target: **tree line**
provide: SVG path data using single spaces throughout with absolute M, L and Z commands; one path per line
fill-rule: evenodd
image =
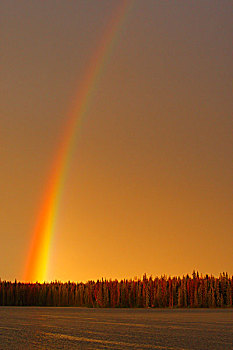
M 64 283 L 56 281 L 49 283 L 27 283 L 3 281 L 0 280 L 0 306 L 65 306 L 88 307 L 130 308 L 184 308 L 188 307 L 193 308 L 233 307 L 233 276 L 229 277 L 227 273 L 223 273 L 217 278 L 213 276 L 201 276 L 194 271 L 192 276 L 187 275 L 182 277 L 170 277 L 164 276 L 152 278 L 145 274 L 142 279 L 106 280 L 89 281 L 85 283 L 78 283 L 70 282 Z

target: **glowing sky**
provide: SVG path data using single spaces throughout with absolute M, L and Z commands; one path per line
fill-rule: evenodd
M 180 274 L 191 272 L 195 268 L 202 272 L 217 274 L 223 270 L 233 274 L 232 253 L 232 112 L 232 14 L 233 6 L 231 1 L 136 1 L 120 30 L 119 37 L 103 70 L 77 139 L 72 161 L 66 180 L 54 236 L 49 267 L 49 279 L 74 280 L 139 276 L 146 272 L 150 274 Z M 0 3 L 0 156 L 1 160 L 0 233 L 1 244 L 0 275 L 2 279 L 22 279 L 33 230 L 53 160 L 64 132 L 64 128 L 77 90 L 82 83 L 85 71 L 119 1 L 37 1 L 15 0 Z

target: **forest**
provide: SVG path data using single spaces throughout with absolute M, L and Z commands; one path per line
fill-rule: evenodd
M 64 283 L 56 281 L 49 283 L 25 283 L 4 281 L 0 280 L 0 306 L 62 306 L 113 308 L 200 308 L 233 307 L 233 276 L 229 277 L 227 273 L 223 273 L 217 278 L 209 275 L 199 276 L 199 273 L 194 271 L 192 276 L 187 275 L 182 277 L 171 277 L 163 276 L 154 278 L 145 274 L 141 279 L 136 278 L 128 280 L 106 280 L 89 281 L 85 283 L 78 283 L 70 282 Z

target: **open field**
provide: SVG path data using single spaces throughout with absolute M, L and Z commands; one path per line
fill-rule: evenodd
M 131 349 L 171 349 L 175 350 L 188 349 L 220 349 L 229 350 L 233 348 L 233 309 L 227 309 L 112 309 L 63 308 L 12 307 L 0 307 L 0 349 Z

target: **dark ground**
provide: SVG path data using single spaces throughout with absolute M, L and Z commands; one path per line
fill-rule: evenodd
M 0 307 L 0 349 L 101 349 L 171 349 L 175 350 L 182 349 L 222 349 L 226 350 L 233 349 L 233 309 L 106 309 L 67 308 Z

